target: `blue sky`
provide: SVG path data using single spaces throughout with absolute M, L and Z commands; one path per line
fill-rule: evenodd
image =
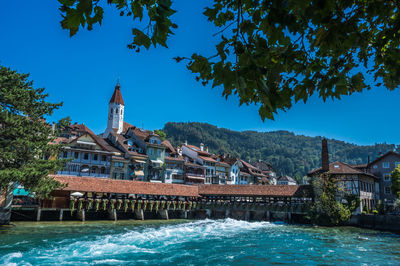
M 239 106 L 239 100 L 233 96 L 226 100 L 222 96 L 222 88 L 204 87 L 194 79 L 183 63 L 177 64 L 172 58 L 176 56 L 188 56 L 197 51 L 208 56 L 215 54 L 214 45 L 219 39 L 211 35 L 218 31 L 209 23 L 201 13 L 206 1 L 175 1 L 174 8 L 179 11 L 172 17 L 179 27 L 168 43 L 169 49 L 163 48 L 151 49 L 137 53 L 125 47 L 131 40 L 131 28 L 135 25 L 130 18 L 120 17 L 118 12 L 106 6 L 105 15 L 102 27 L 95 26 L 93 31 L 81 30 L 71 39 L 68 32 L 61 29 L 59 22 L 61 18 L 58 8 L 58 2 L 53 0 L 37 1 L 26 0 L 20 1 L 0 1 L 0 64 L 25 73 L 29 72 L 36 87 L 45 87 L 51 101 L 63 101 L 64 105 L 52 118 L 56 120 L 69 115 L 74 122 L 84 123 L 97 133 L 103 132 L 106 126 L 107 106 L 116 82 L 119 76 L 125 105 L 125 121 L 150 129 L 162 128 L 167 121 L 185 122 L 192 121 L 204 122 L 235 130 L 255 130 L 260 131 L 287 130 L 310 136 L 324 136 L 358 144 L 391 143 L 400 144 L 398 116 L 398 105 L 400 101 L 400 90 L 392 92 L 382 88 L 377 88 L 334 101 L 329 100 L 325 103 L 317 97 L 312 97 L 307 104 L 299 103 L 286 112 L 279 112 L 274 121 L 268 120 L 262 123 L 256 106 Z

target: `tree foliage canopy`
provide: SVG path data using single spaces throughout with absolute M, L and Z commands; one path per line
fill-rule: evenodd
M 351 216 L 351 210 L 349 209 L 355 210 L 357 202 L 359 204 L 359 199 L 355 204 L 349 203 L 345 205 L 337 201 L 337 194 L 339 191 L 336 178 L 328 173 L 325 173 L 318 177 L 313 178 L 312 183 L 311 183 L 314 190 L 316 196 L 316 200 L 310 209 L 309 216 L 312 222 L 318 224 L 318 225 L 331 226 L 339 225 L 349 220 Z
M 53 132 L 51 126 L 44 121 L 45 116 L 51 115 L 53 111 L 61 106 L 60 102 L 56 104 L 46 102 L 47 94 L 44 94 L 44 88 L 34 89 L 32 81 L 28 81 L 29 74 L 20 74 L 0 65 L 0 188 L 5 188 L 15 182 L 36 193 L 39 197 L 43 197 L 49 194 L 52 190 L 61 184 L 48 177 L 49 174 L 56 171 L 62 166 L 63 162 L 57 159 L 60 146 L 51 144 Z
M 196 79 L 204 84 L 211 82 L 212 86 L 222 86 L 225 98 L 235 93 L 240 97 L 240 104 L 258 104 L 260 117 L 272 119 L 278 110 L 287 110 L 294 102 L 305 101 L 316 92 L 323 100 L 337 98 L 384 84 L 391 91 L 400 85 L 400 55 L 399 44 L 400 13 L 398 1 L 364 0 L 320 0 L 314 1 L 300 0 L 214 0 L 212 5 L 206 7 L 203 13 L 206 19 L 222 30 L 215 34 L 219 38 L 215 55 L 177 55 L 176 61 L 184 60 L 189 70 L 196 74 Z M 171 0 L 107 0 L 107 3 L 120 10 L 120 16 L 132 16 L 134 21 L 145 25 L 144 29 L 132 28 L 133 41 L 127 46 L 137 51 L 142 47 L 149 49 L 152 44 L 167 47 L 167 41 L 177 26 L 172 19 L 174 12 Z M 91 30 L 94 24 L 102 22 L 104 1 L 94 0 L 58 0 L 62 5 L 60 9 L 63 17 L 61 24 L 63 28 L 69 30 L 72 37 L 81 27 Z
M 400 166 L 397 166 L 392 172 L 390 176 L 392 184 L 391 187 L 392 192 L 395 197 L 400 198 Z

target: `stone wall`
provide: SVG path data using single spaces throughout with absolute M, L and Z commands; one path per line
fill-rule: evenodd
M 389 231 L 396 233 L 400 233 L 400 216 L 388 215 L 371 215 L 361 214 L 359 215 L 353 215 L 350 221 L 349 220 L 349 225 L 354 226 L 371 229 Z

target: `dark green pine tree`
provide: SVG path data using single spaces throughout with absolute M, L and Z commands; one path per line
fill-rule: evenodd
M 55 109 L 58 109 L 63 103 L 50 103 L 46 101 L 47 95 L 42 88 L 37 89 L 33 88 L 33 82 L 28 80 L 29 74 L 21 74 L 6 67 L 0 66 L 0 189 L 3 189 L 16 182 L 32 192 L 36 193 L 37 197 L 44 198 L 54 189 L 62 185 L 48 176 L 63 167 L 64 161 L 58 159 L 60 145 L 50 144 L 54 139 L 54 134 L 50 125 L 45 122 L 45 118 L 51 115 Z

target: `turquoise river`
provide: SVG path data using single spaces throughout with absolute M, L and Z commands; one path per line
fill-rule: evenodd
M 64 222 L 16 223 L 12 226 L 0 227 L 0 265 L 165 265 L 263 265 L 276 264 L 299 265 L 400 265 L 400 236 L 390 233 L 347 227 L 330 228 L 277 224 L 266 222 L 249 222 L 226 219 L 220 220 L 183 221 L 178 220 L 165 222 L 161 221 L 121 221 L 116 223 L 110 222 Z

